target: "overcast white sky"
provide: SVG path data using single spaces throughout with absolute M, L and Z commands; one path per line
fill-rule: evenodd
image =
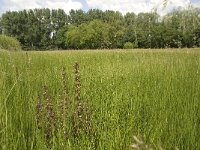
M 0 15 L 5 12 L 9 10 L 11 11 L 18 10 L 28 9 L 41 8 L 47 8 L 56 9 L 60 8 L 65 10 L 66 14 L 67 13 L 72 9 L 82 9 L 86 11 L 89 9 L 93 8 L 97 8 L 103 10 L 113 10 L 122 12 L 124 14 L 128 12 L 133 12 L 137 13 L 142 12 L 148 12 L 152 10 L 153 8 L 157 8 L 158 11 L 161 15 L 166 13 L 175 8 L 181 7 L 185 7 L 189 4 L 190 0 L 169 0 L 169 2 L 166 8 L 164 10 L 163 7 L 163 0 L 0 0 Z M 191 0 L 192 4 L 195 6 L 200 7 L 200 0 Z

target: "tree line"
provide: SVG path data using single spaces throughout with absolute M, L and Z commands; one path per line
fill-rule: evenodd
M 191 6 L 184 10 L 176 10 L 161 17 L 155 11 L 148 13 L 141 13 L 137 14 L 133 13 L 127 13 L 123 15 L 119 12 L 110 10 L 104 11 L 97 9 L 92 9 L 86 12 L 82 10 L 71 10 L 68 15 L 61 9 L 54 10 L 46 9 L 37 9 L 18 11 L 9 11 L 3 14 L 0 19 L 0 34 L 14 37 L 19 40 L 23 49 L 27 50 L 64 49 L 103 49 L 126 48 L 163 48 L 200 47 L 200 10 Z

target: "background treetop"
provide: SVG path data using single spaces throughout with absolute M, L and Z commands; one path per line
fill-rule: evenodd
M 27 50 L 32 49 L 40 50 L 51 49 L 93 49 L 116 48 L 124 48 L 126 43 L 132 43 L 133 47 L 144 48 L 163 48 L 170 47 L 174 48 L 183 47 L 196 47 L 200 46 L 200 9 L 189 6 L 183 10 L 175 10 L 164 16 L 160 17 L 156 11 L 153 11 L 149 13 L 141 13 L 137 14 L 133 13 L 127 13 L 124 15 L 117 11 L 108 10 L 104 11 L 97 9 L 92 9 L 86 12 L 82 10 L 71 10 L 68 15 L 61 9 L 35 9 L 19 11 L 9 11 L 3 14 L 0 20 L 0 33 L 6 35 L 14 37 L 21 42 L 22 48 Z

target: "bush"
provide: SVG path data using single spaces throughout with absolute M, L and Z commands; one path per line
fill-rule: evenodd
M 137 44 L 132 43 L 130 42 L 126 42 L 124 45 L 124 49 L 131 49 L 139 47 L 137 45 Z
M 124 49 L 131 49 L 135 48 L 134 44 L 130 42 L 126 42 L 124 45 Z
M 0 35 L 0 49 L 10 50 L 14 51 L 21 50 L 21 46 L 18 40 L 15 39 L 15 38 L 3 35 Z

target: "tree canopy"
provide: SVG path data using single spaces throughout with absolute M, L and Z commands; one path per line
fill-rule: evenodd
M 176 10 L 162 17 L 161 17 L 155 12 L 134 14 L 136 13 L 128 13 L 124 15 L 117 11 L 112 11 L 110 10 L 104 11 L 97 9 L 92 9 L 87 12 L 80 10 L 71 10 L 68 15 L 62 10 L 38 9 L 18 11 L 9 11 L 3 14 L 0 20 L 0 33 L 9 36 L 15 37 L 21 44 L 23 49 L 29 50 L 30 49 L 42 50 L 49 49 L 85 49 L 126 48 L 130 46 L 132 48 L 165 48 L 172 47 L 170 48 L 187 47 L 196 47 L 200 46 L 200 9 L 194 8 L 191 6 L 184 10 Z

